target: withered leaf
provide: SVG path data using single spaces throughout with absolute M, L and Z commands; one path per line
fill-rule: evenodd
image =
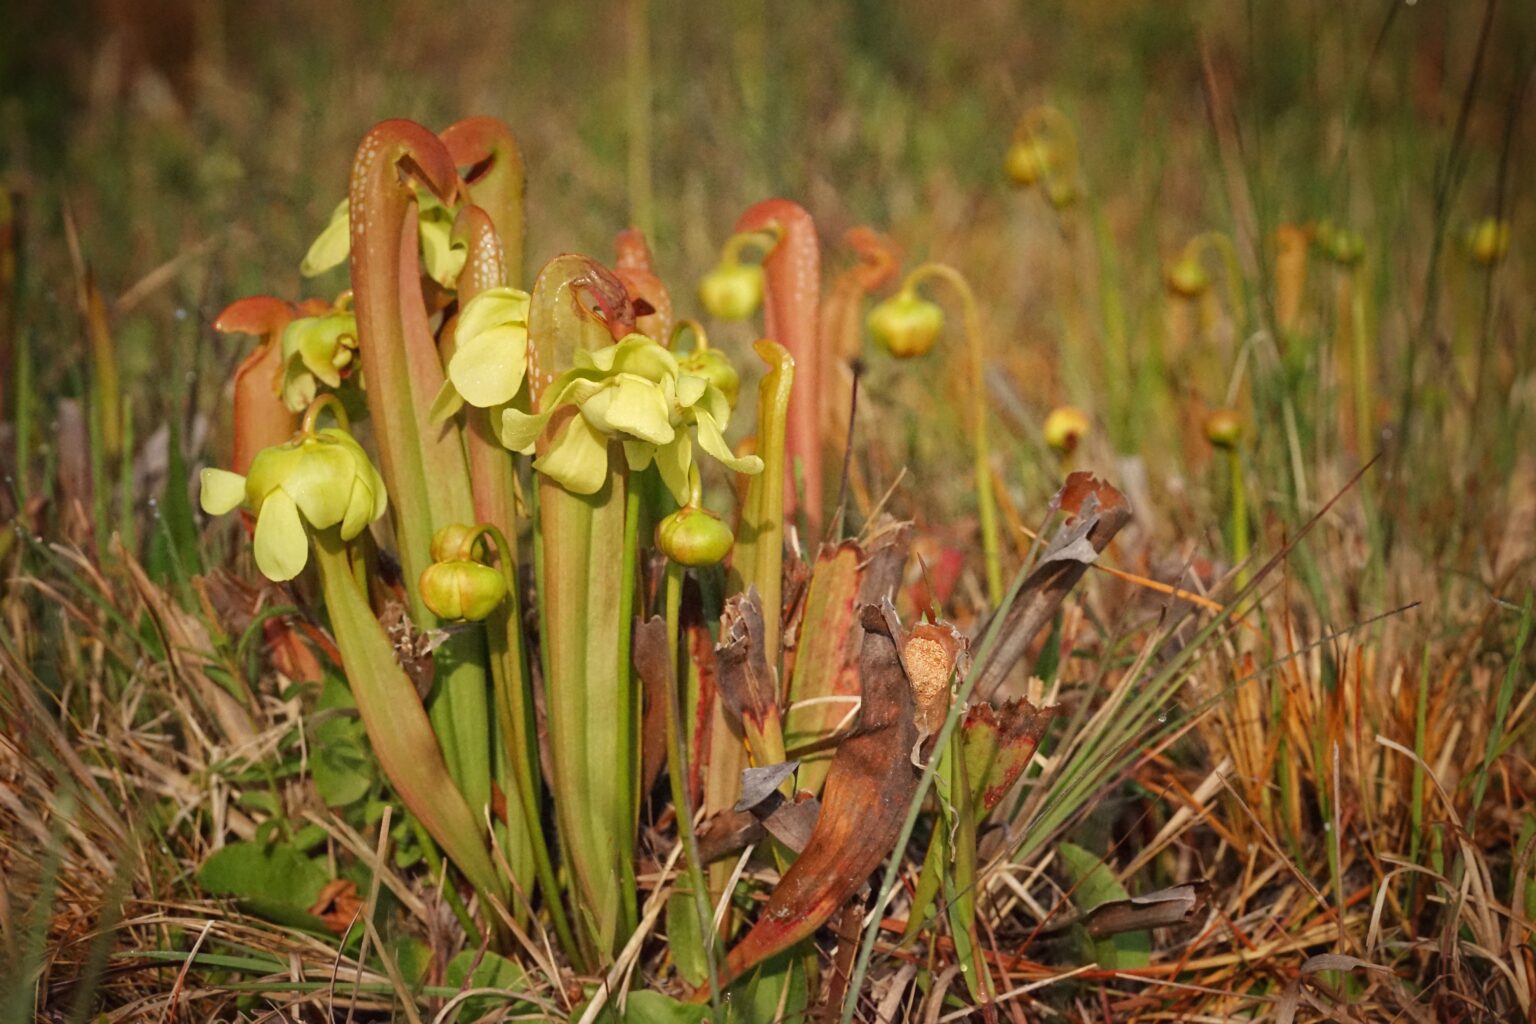
M 961 738 L 966 764 L 966 773 L 973 786 L 973 806 L 979 819 L 996 807 L 1030 763 L 1041 737 L 1056 711 L 1055 707 L 1040 709 L 1021 697 L 994 708 L 991 704 L 983 703 L 968 708 L 961 725 Z
M 766 649 L 762 602 L 755 587 L 750 587 L 745 594 L 734 595 L 727 600 L 721 621 L 721 640 L 716 649 L 719 695 L 729 713 L 739 720 L 749 720 L 759 726 L 777 715 L 776 679 Z
M 848 900 L 890 853 L 919 778 L 908 757 L 917 737 L 913 695 L 884 615 L 895 616 L 887 601 L 883 609 L 865 606 L 860 616 L 865 630 L 860 663 L 863 698 L 857 730 L 837 748 L 825 785 L 822 809 L 806 847 L 775 888 L 752 928 L 727 954 L 723 981 L 728 983 L 756 965 L 811 934 Z M 708 999 L 708 990 L 694 993 L 694 1001 Z
M 1209 883 L 1201 879 L 1123 900 L 1110 901 L 1097 906 L 1085 916 L 1082 922 L 1090 936 L 1096 939 L 1127 932 L 1140 931 L 1190 922 L 1208 903 Z
M 744 769 L 741 774 L 742 779 L 741 796 L 733 808 L 737 811 L 751 810 L 776 793 L 782 783 L 794 774 L 799 765 L 798 761 L 792 760 L 775 764 Z
M 1028 649 L 1033 638 L 1054 615 L 1063 600 L 1086 571 L 1091 558 L 1084 560 L 1082 545 L 1087 545 L 1096 553 L 1101 552 L 1132 517 L 1128 502 L 1114 487 L 1082 471 L 1072 473 L 1061 490 L 1053 499 L 1052 506 L 1072 516 L 1056 539 L 1047 545 L 1045 555 L 1027 578 L 1016 598 L 1006 609 L 999 637 L 983 668 L 973 691 L 982 698 L 996 691 Z
M 632 661 L 643 686 L 644 702 L 641 726 L 642 764 L 641 779 L 641 793 L 649 793 L 656 783 L 665 762 L 666 726 L 666 705 L 670 675 L 667 660 L 669 655 L 666 625 L 662 618 L 655 616 L 635 626 L 632 644 Z

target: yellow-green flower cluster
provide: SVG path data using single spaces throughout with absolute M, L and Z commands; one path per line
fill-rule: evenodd
M 221 469 L 204 469 L 201 475 L 201 506 L 208 514 L 221 515 L 242 505 L 255 516 L 254 554 L 260 571 L 275 582 L 295 578 L 308 563 L 309 545 L 305 525 L 317 530 L 339 527 L 342 540 L 353 539 L 387 511 L 387 497 L 383 481 L 356 440 L 338 427 L 297 434 L 291 441 L 262 450 L 255 458 L 246 477 Z
M 621 441 L 629 469 L 639 472 L 654 462 L 666 486 L 681 505 L 688 501 L 694 437 L 704 451 L 736 472 L 758 473 L 764 464 L 757 456 L 735 457 L 722 435 L 731 411 L 726 395 L 706 377 L 684 372 L 673 354 L 650 338 L 633 333 L 614 345 L 574 355 L 575 366 L 558 377 L 545 391 L 540 411 L 532 414 L 509 408 L 502 413 L 502 440 L 510 449 L 528 454 L 556 411 L 573 405 L 580 414 L 569 417 L 533 466 L 575 494 L 592 494 L 601 489 L 608 472 L 608 442 Z
M 294 319 L 285 328 L 282 335 L 283 369 L 282 396 L 287 407 L 295 412 L 303 411 L 315 398 L 321 383 L 333 389 L 340 387 L 343 372 L 353 363 L 357 347 L 357 327 L 355 315 L 348 309 L 339 306 L 320 315 Z

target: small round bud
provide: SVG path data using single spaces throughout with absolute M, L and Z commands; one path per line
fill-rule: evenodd
M 1469 254 L 1474 261 L 1483 266 L 1492 266 L 1502 260 L 1507 254 L 1510 245 L 1511 231 L 1508 222 L 1498 218 L 1489 217 L 1481 220 L 1469 230 L 1466 241 Z
M 1215 410 L 1208 415 L 1205 424 L 1206 437 L 1213 446 L 1224 449 L 1234 448 L 1238 443 L 1243 432 L 1243 423 L 1238 413 L 1233 409 L 1224 408 Z
M 1014 140 L 1007 149 L 1004 159 L 1004 170 L 1011 182 L 1018 187 L 1027 188 L 1036 184 L 1046 171 L 1049 160 L 1048 148 L 1036 139 L 1023 138 Z
M 1076 184 L 1068 179 L 1051 180 L 1047 187 L 1047 198 L 1053 208 L 1059 211 L 1065 210 L 1075 205 L 1080 197 L 1080 192 Z
M 1048 444 L 1061 455 L 1071 454 L 1088 431 L 1090 424 L 1088 417 L 1082 410 L 1072 406 L 1060 406 L 1053 409 L 1047 416 L 1043 425 L 1043 434 Z
M 684 566 L 695 567 L 714 565 L 726 557 L 735 542 L 730 529 L 715 515 L 707 510 L 694 506 L 685 506 L 662 520 L 656 527 L 655 536 L 656 547 L 670 559 Z
M 923 355 L 930 351 L 943 327 L 944 314 L 938 305 L 908 290 L 903 290 L 873 308 L 867 318 L 867 326 L 875 342 L 896 358 L 909 358 Z
M 740 375 L 729 359 L 716 349 L 697 349 L 678 361 L 681 372 L 701 377 L 723 394 L 732 410 L 736 406 L 740 389 Z
M 1181 254 L 1167 269 L 1165 275 L 1165 284 L 1168 291 L 1175 296 L 1187 299 L 1195 299 L 1204 294 L 1210 286 L 1210 277 L 1204 266 L 1198 258 L 1191 254 Z
M 1327 258 L 1342 266 L 1349 266 L 1358 263 L 1364 253 L 1364 237 L 1358 232 L 1341 227 L 1328 220 L 1324 220 L 1317 225 L 1315 235 L 1318 246 Z
M 418 584 L 422 600 L 434 614 L 444 619 L 477 621 L 485 618 L 501 603 L 507 592 L 506 580 L 499 570 L 474 561 L 452 560 L 434 562 L 423 571 Z
M 466 556 L 465 542 L 474 532 L 475 528 L 464 524 L 449 524 L 436 531 L 431 542 L 430 551 L 433 561 L 438 562 L 454 561 Z
M 725 320 L 743 320 L 751 316 L 761 303 L 763 291 L 763 274 L 760 266 L 733 262 L 723 262 L 707 273 L 699 283 L 699 300 L 712 317 Z

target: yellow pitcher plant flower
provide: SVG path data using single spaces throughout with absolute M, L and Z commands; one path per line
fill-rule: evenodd
M 725 394 L 704 377 L 682 372 L 675 355 L 645 335 L 631 334 L 616 344 L 591 352 L 577 351 L 574 366 L 546 389 L 542 410 L 534 415 L 510 408 L 503 412 L 502 442 L 513 450 L 528 454 L 552 417 L 562 407 L 573 406 L 580 412 L 568 420 L 533 466 L 575 494 L 594 494 L 600 489 L 607 473 L 607 442 L 621 440 L 630 471 L 641 471 L 654 461 L 667 488 L 680 503 L 687 502 L 693 446 L 687 428 L 692 426 L 700 448 L 734 471 L 751 474 L 762 471 L 762 460 L 756 456 L 736 457 L 724 439 L 723 429 L 731 410 Z
M 352 540 L 387 511 L 387 497 L 383 481 L 358 442 L 350 434 L 338 399 L 328 395 L 311 405 L 300 431 L 289 441 L 258 452 L 246 476 L 215 468 L 202 470 L 200 503 L 205 512 L 218 516 L 243 506 L 257 518 L 253 546 L 258 569 L 271 580 L 284 581 L 297 577 L 309 560 L 309 541 L 306 526 L 316 531 L 338 526 L 342 540 Z M 315 430 L 314 424 L 318 411 L 331 405 L 342 425 Z
M 353 366 L 358 342 L 356 316 L 350 309 L 351 293 L 346 291 L 337 301 L 333 308 L 319 315 L 296 318 L 287 325 L 281 336 L 283 363 L 282 396 L 287 407 L 296 413 L 306 409 L 315 399 L 321 383 L 333 389 L 340 387 L 344 372 Z

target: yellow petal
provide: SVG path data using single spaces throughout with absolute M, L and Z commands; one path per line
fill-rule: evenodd
M 246 477 L 218 468 L 206 468 L 201 471 L 200 503 L 203 510 L 210 515 L 223 515 L 240 506 L 246 498 Z
M 594 494 L 602 488 L 608 473 L 608 460 L 606 437 L 594 430 L 582 416 L 573 416 L 559 433 L 550 449 L 534 463 L 534 468 L 555 480 L 574 494 Z
M 306 277 L 316 276 L 340 264 L 348 258 L 350 251 L 349 218 L 349 202 L 344 199 L 334 210 L 329 222 L 312 244 L 301 264 L 301 274 Z
M 276 490 L 267 496 L 261 506 L 253 543 L 255 558 L 260 571 L 270 579 L 280 582 L 295 578 L 303 569 L 308 559 L 308 540 L 296 504 L 283 490 Z

